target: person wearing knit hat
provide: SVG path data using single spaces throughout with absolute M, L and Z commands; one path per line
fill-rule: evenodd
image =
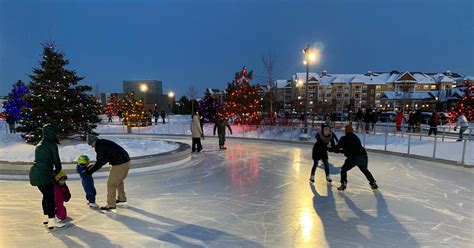
M 309 179 L 311 183 L 314 183 L 314 177 L 316 169 L 318 165 L 319 160 L 322 160 L 324 167 L 327 182 L 332 182 L 332 179 L 330 177 L 328 157 L 328 150 L 332 152 L 332 149 L 338 141 L 337 137 L 331 130 L 330 125 L 323 123 L 320 130 L 316 135 L 316 143 L 314 144 L 312 152 L 313 166 L 311 170 L 310 179 Z
M 58 219 L 62 221 L 66 219 L 67 215 L 67 211 L 65 205 L 64 207 L 64 202 L 68 202 L 70 200 L 71 196 L 69 189 L 66 183 L 67 178 L 67 174 L 62 171 L 55 175 L 54 192 L 55 214 Z
M 80 175 L 83 188 L 86 194 L 86 198 L 88 202 L 88 206 L 92 208 L 96 208 L 100 207 L 96 204 L 96 190 L 94 184 L 94 180 L 92 176 L 87 174 L 87 169 L 90 163 L 90 158 L 86 155 L 80 155 L 77 159 L 76 172 Z
M 366 177 L 372 189 L 377 189 L 378 187 L 376 181 L 371 173 L 368 169 L 368 158 L 367 153 L 361 143 L 359 138 L 353 132 L 352 124 L 351 126 L 350 124 L 345 126 L 345 130 L 346 136 L 341 137 L 334 150 L 334 152 L 343 152 L 346 158 L 341 170 L 341 186 L 336 189 L 343 191 L 347 186 L 347 172 L 353 168 L 353 167 L 357 166 Z
M 87 143 L 94 148 L 97 155 L 96 158 L 96 162 L 92 165 L 88 167 L 85 173 L 88 175 L 92 175 L 96 171 L 103 167 L 108 162 L 111 166 L 109 173 L 107 184 L 107 206 L 101 207 L 101 211 L 105 213 L 116 213 L 116 206 L 120 205 L 124 206 L 127 205 L 127 200 L 125 192 L 124 181 L 128 174 L 131 165 L 131 161 L 129 155 L 125 149 L 113 141 L 105 139 L 100 139 L 93 135 L 88 135 L 86 139 Z

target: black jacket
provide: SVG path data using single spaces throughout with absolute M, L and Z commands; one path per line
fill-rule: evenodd
M 331 148 L 329 148 L 327 143 L 326 143 L 322 140 L 319 131 L 316 135 L 316 142 L 313 147 L 312 154 L 312 160 L 328 159 L 328 153 L 326 152 L 330 151 L 332 152 L 334 147 L 336 147 L 336 143 L 339 141 L 334 133 L 332 133 L 332 138 L 330 142 L 331 144 Z
M 367 154 L 358 137 L 353 133 L 349 133 L 342 137 L 341 137 L 339 141 L 336 146 L 335 151 L 339 152 L 343 151 L 345 156 L 349 158 L 357 156 L 367 156 Z
M 105 139 L 98 139 L 96 142 L 95 152 L 97 153 L 96 162 L 92 167 L 88 169 L 88 174 L 92 174 L 94 172 L 98 170 L 107 163 L 113 166 L 125 163 L 130 161 L 129 154 L 119 145 L 112 141 Z

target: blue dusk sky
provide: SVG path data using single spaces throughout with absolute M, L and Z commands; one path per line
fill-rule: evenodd
M 42 49 L 41 44 L 51 39 L 70 61 L 69 67 L 85 78 L 81 84 L 98 85 L 100 92 L 122 92 L 122 80 L 156 79 L 163 81 L 164 92 L 171 90 L 182 96 L 191 85 L 196 87 L 201 95 L 207 87 L 224 89 L 235 73 L 245 65 L 257 74 L 253 82 L 258 82 L 262 72 L 261 52 L 272 50 L 279 55 L 276 71 L 276 79 L 289 79 L 293 73 L 304 71 L 302 48 L 308 44 L 316 44 L 322 49 L 320 61 L 309 68 L 316 73 L 326 69 L 329 73 L 364 73 L 369 70 L 378 71 L 404 70 L 430 72 L 454 71 L 466 75 L 474 75 L 474 1 L 468 0 L 276 0 L 203 0 L 129 1 L 95 0 L 0 0 L 0 95 L 6 95 L 10 90 L 11 84 L 19 80 L 27 81 L 33 67 L 37 67 Z

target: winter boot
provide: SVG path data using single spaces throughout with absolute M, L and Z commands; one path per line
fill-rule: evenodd
M 377 186 L 376 182 L 372 182 L 371 184 L 370 182 L 371 189 L 375 190 L 378 189 L 378 184 Z
M 315 182 L 314 178 L 314 175 L 311 175 L 309 180 L 312 184 L 313 183 Z
M 106 207 L 101 207 L 101 212 L 104 213 L 115 213 L 117 212 L 115 207 L 114 207 L 104 206 Z
M 88 206 L 91 208 L 97 208 L 100 206 L 98 204 L 94 203 L 88 203 Z
M 116 200 L 116 205 L 119 207 L 127 207 L 128 205 L 127 201 L 124 201 Z
M 328 175 L 326 177 L 327 182 L 331 183 L 332 181 L 331 177 Z
M 344 182 L 340 184 L 342 185 L 336 189 L 340 190 L 338 191 L 344 191 L 346 189 L 347 183 L 348 182 Z
M 47 225 L 48 223 L 48 219 L 49 219 L 48 215 L 45 215 L 45 220 L 43 222 L 44 225 Z
M 49 218 L 47 223 L 48 229 L 59 228 L 63 227 L 66 225 L 58 220 L 59 219 L 53 218 Z
M 221 149 L 226 150 L 227 148 L 223 146 L 222 147 Z

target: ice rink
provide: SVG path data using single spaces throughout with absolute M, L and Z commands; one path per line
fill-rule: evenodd
M 218 150 L 217 139 L 204 139 L 204 150 L 199 154 L 193 154 L 189 166 L 181 169 L 130 175 L 125 182 L 129 208 L 119 208 L 117 215 L 107 215 L 88 208 L 80 181 L 76 180 L 67 181 L 73 197 L 67 204 L 70 226 L 50 232 L 42 225 L 41 193 L 26 181 L 0 181 L 0 247 L 225 247 L 474 247 L 473 169 L 465 168 L 377 153 L 369 153 L 369 166 L 381 190 L 373 192 L 362 174 L 356 167 L 348 173 L 348 189 L 343 193 L 338 192 L 340 168 L 345 158 L 341 155 L 330 154 L 331 172 L 334 183 L 326 184 L 323 169 L 318 168 L 315 185 L 311 185 L 308 181 L 311 165 L 311 146 L 232 140 L 227 140 L 228 151 Z M 98 204 L 105 204 L 106 194 L 106 178 L 97 178 Z M 191 141 L 187 139 L 177 138 L 178 141 Z

